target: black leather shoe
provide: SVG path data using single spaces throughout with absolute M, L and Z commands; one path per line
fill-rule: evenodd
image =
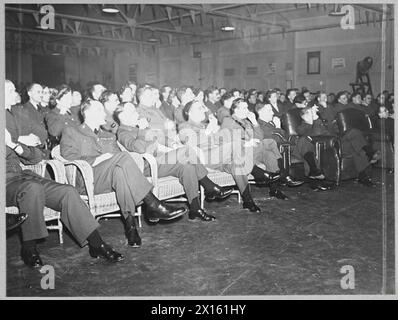
M 200 209 L 196 211 L 189 211 L 189 213 L 188 215 L 190 220 L 194 220 L 199 219 L 203 221 L 210 222 L 216 220 L 216 217 L 206 213 L 204 210 Z
M 6 214 L 6 231 L 9 231 L 19 226 L 25 221 L 28 216 L 26 213 L 21 213 L 17 214 Z
M 306 182 L 299 180 L 295 180 L 291 177 L 290 176 L 286 176 L 283 180 L 283 183 L 289 187 L 297 187 L 302 185 Z
M 280 173 L 272 173 L 264 171 L 263 177 L 254 179 L 256 184 L 260 186 L 264 186 L 276 181 L 280 179 L 281 177 Z
M 139 235 L 137 228 L 132 226 L 126 233 L 126 237 L 128 241 L 128 245 L 137 248 L 141 246 L 142 241 Z
M 271 197 L 275 197 L 279 199 L 285 200 L 289 198 L 281 191 L 277 189 L 275 190 L 273 190 L 269 192 L 269 194 Z
M 253 200 L 249 201 L 244 201 L 243 204 L 243 208 L 245 209 L 249 209 L 249 211 L 254 212 L 261 212 L 260 208 L 255 204 Z
M 21 256 L 24 263 L 28 266 L 34 268 L 39 268 L 43 266 L 43 263 L 40 257 L 36 247 L 30 248 L 28 248 L 22 247 L 21 252 Z
M 89 246 L 89 253 L 91 257 L 96 258 L 103 258 L 108 261 L 113 263 L 115 262 L 119 262 L 123 260 L 124 260 L 124 256 L 116 251 L 106 243 L 102 243 L 100 247 L 96 248 Z
M 166 203 L 159 202 L 158 205 L 154 206 L 148 206 L 146 212 L 146 216 L 150 222 L 157 222 L 160 220 L 172 220 L 179 217 L 183 215 L 187 212 L 187 209 L 183 207 L 175 208 L 166 204 Z
M 217 200 L 215 199 L 219 200 L 223 199 L 229 196 L 233 191 L 233 187 L 222 187 L 216 186 L 210 191 L 206 191 L 205 194 L 205 200 L 210 201 Z

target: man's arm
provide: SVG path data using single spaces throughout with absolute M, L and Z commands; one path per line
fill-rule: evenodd
M 71 127 L 67 127 L 63 132 L 62 137 L 60 143 L 60 150 L 62 157 L 68 160 L 83 160 L 87 161 L 92 166 L 96 158 L 95 156 L 83 156 L 81 152 L 80 146 L 81 138 L 76 129 Z
M 129 151 L 132 152 L 136 152 L 141 154 L 146 152 L 148 146 L 152 144 L 153 143 L 148 142 L 143 139 L 140 138 L 138 134 L 140 129 L 136 128 L 132 128 L 132 130 L 127 129 L 120 127 L 119 128 L 117 132 L 117 138 L 120 143 Z

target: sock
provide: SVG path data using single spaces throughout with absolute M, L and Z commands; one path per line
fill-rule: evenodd
M 256 165 L 255 164 L 251 172 L 251 173 L 255 179 L 256 180 L 264 180 L 264 170 L 259 167 Z
M 204 187 L 205 190 L 212 190 L 215 186 L 216 188 L 216 184 L 212 181 L 206 176 L 205 177 L 200 180 L 199 179 L 200 184 Z
M 36 240 L 30 240 L 26 241 L 23 241 L 22 245 L 24 248 L 25 249 L 34 249 L 36 246 Z
M 270 192 L 274 192 L 277 191 L 277 185 L 274 183 L 269 183 L 269 188 Z
M 123 216 L 125 220 L 125 228 L 126 232 L 130 230 L 131 228 L 135 228 L 135 223 L 134 216 L 129 212 L 126 213 L 128 214 Z
M 304 156 L 304 158 L 307 162 L 310 168 L 310 174 L 314 174 L 314 173 L 318 172 L 318 170 L 316 166 L 315 160 L 315 156 L 313 152 L 307 152 Z
M 200 209 L 200 205 L 199 198 L 197 197 L 195 197 L 192 201 L 189 207 L 190 207 L 190 211 L 195 212 L 199 210 Z
M 248 184 L 242 194 L 242 197 L 244 202 L 248 202 L 253 200 L 250 192 L 250 187 Z
M 284 168 L 284 163 L 283 158 L 279 158 L 277 159 L 278 165 L 278 166 L 280 170 L 281 177 L 285 177 L 288 176 L 288 172 L 287 168 Z
M 95 248 L 99 248 L 103 242 L 103 241 L 97 229 L 96 228 L 87 238 L 88 243 L 89 241 L 89 245 Z

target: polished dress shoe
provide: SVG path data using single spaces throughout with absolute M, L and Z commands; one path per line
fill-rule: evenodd
M 203 221 L 210 222 L 216 220 L 216 217 L 206 213 L 203 209 L 198 209 L 200 210 L 193 211 L 189 211 L 189 213 L 188 215 L 190 220 L 194 220 L 199 219 Z
M 28 248 L 27 248 L 23 246 L 21 250 L 21 256 L 24 263 L 28 266 L 34 268 L 39 268 L 43 266 L 43 263 L 40 257 L 36 247 Z
M 249 211 L 254 212 L 261 212 L 260 208 L 255 204 L 253 200 L 249 200 L 247 201 L 243 201 L 243 208 L 245 209 L 249 209 Z
M 285 200 L 289 198 L 281 191 L 277 189 L 275 190 L 273 190 L 269 192 L 269 195 L 272 197 L 276 197 L 274 198 Z
M 299 180 L 295 180 L 291 177 L 290 176 L 286 176 L 283 180 L 283 184 L 289 187 L 297 187 L 302 185 L 306 182 Z
M 133 247 L 137 248 L 141 246 L 142 241 L 140 237 L 137 229 L 135 226 L 131 226 L 129 230 L 127 231 L 126 232 L 126 236 L 128 243 L 128 245 Z
M 262 186 L 267 185 L 280 179 L 281 177 L 280 173 L 273 173 L 265 171 L 263 174 L 264 175 L 260 178 L 257 177 L 254 179 L 256 184 Z
M 124 260 L 124 256 L 116 251 L 106 243 L 102 243 L 99 248 L 95 248 L 89 245 L 89 253 L 91 257 L 96 258 L 103 258 L 108 261 L 113 263 L 115 262 L 119 262 L 123 260 Z
M 225 187 L 215 186 L 209 191 L 205 190 L 205 200 L 207 201 L 220 200 L 225 198 L 229 196 L 233 191 L 233 187 Z
M 183 215 L 187 212 L 187 209 L 183 207 L 175 208 L 166 204 L 166 203 L 159 202 L 157 205 L 153 205 L 147 206 L 146 215 L 149 221 L 155 223 L 159 221 L 160 220 L 172 220 L 177 218 Z
M 6 231 L 9 231 L 19 226 L 25 221 L 28 216 L 26 213 L 12 214 L 8 214 L 7 212 L 6 217 Z

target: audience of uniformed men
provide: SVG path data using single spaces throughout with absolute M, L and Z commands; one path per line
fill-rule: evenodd
M 314 145 L 309 137 L 319 135 L 337 135 L 336 114 L 348 108 L 354 108 L 368 114 L 376 126 L 383 126 L 393 142 L 394 95 L 385 91 L 374 99 L 370 93 L 341 91 L 336 94 L 323 92 L 312 93 L 307 89 L 288 89 L 285 95 L 277 88 L 263 92 L 253 89 L 245 90 L 210 87 L 206 90 L 185 86 L 175 88 L 166 84 L 160 88 L 147 84 L 139 86 L 129 81 L 116 92 L 99 83 L 93 83 L 84 94 L 63 84 L 56 89 L 33 82 L 26 89 L 28 100 L 21 103 L 19 95 L 11 81 L 5 80 L 6 135 L 6 206 L 18 206 L 20 214 L 10 224 L 10 228 L 20 225 L 22 236 L 21 257 L 27 266 L 36 267 L 43 265 L 35 243 L 48 235 L 42 211 L 45 206 L 61 212 L 61 220 L 80 245 L 89 244 L 89 254 L 115 263 L 125 258 L 104 241 L 97 230 L 98 224 L 79 195 L 84 193 L 82 177 L 78 177 L 76 187 L 58 183 L 21 168 L 20 163 L 27 165 L 50 159 L 51 149 L 60 144 L 60 155 L 67 160 L 86 160 L 93 168 L 95 193 L 115 192 L 125 230 L 125 235 L 130 246 L 139 247 L 142 242 L 135 221 L 134 214 L 138 205 L 144 203 L 144 214 L 150 221 L 173 220 L 188 212 L 189 219 L 210 222 L 217 219 L 201 208 L 198 191 L 200 185 L 204 187 L 207 200 L 223 200 L 232 193 L 233 187 L 220 187 L 207 177 L 208 169 L 223 171 L 232 175 L 243 200 L 243 208 L 256 212 L 265 212 L 267 208 L 260 208 L 253 199 L 248 176 L 252 176 L 257 184 L 269 186 L 269 196 L 281 199 L 289 199 L 278 186 L 296 187 L 305 183 L 290 176 L 281 156 L 281 146 L 289 143 L 291 155 L 302 160 L 309 169 L 308 179 L 325 180 L 323 172 L 316 165 Z M 128 152 L 151 153 L 157 160 L 159 177 L 176 176 L 184 187 L 188 203 L 188 209 L 182 206 L 172 206 L 156 198 L 148 181 L 149 165 L 145 163 L 144 172 L 140 171 L 136 163 Z M 358 183 L 372 187 L 371 165 L 380 159 L 380 152 L 371 148 L 361 131 L 354 129 L 341 136 L 342 152 L 352 155 L 358 175 Z M 286 131 L 281 128 L 281 119 L 287 111 L 296 113 L 303 121 L 297 129 L 299 137 L 292 142 Z

